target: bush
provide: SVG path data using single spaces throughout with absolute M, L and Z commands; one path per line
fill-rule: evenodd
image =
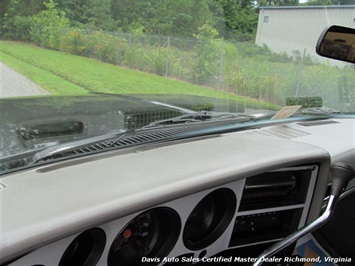
M 4 37 L 6 38 L 25 41 L 30 41 L 31 39 L 31 30 L 30 30 L 34 22 L 32 17 L 24 16 L 16 16 L 11 19 L 8 19 L 4 25 L 5 31 Z
M 129 67 L 140 70 L 144 71 L 148 71 L 149 67 L 150 59 L 150 57 L 149 57 L 146 49 L 141 47 L 133 47 L 126 51 L 123 63 Z
M 33 17 L 33 23 L 31 27 L 31 36 L 33 41 L 41 46 L 55 49 L 59 49 L 62 34 L 62 30 L 63 30 L 69 27 L 69 19 L 66 18 L 64 13 L 61 13 L 57 10 L 53 0 L 48 3 L 44 3 L 47 9 L 42 11 Z
M 217 40 L 204 40 L 199 42 L 196 48 L 196 53 L 195 57 L 196 61 L 193 71 L 195 76 L 195 80 L 200 84 L 206 85 L 212 83 L 219 78 L 220 74 L 222 53 L 222 42 Z
M 122 64 L 126 52 L 127 46 L 127 42 L 126 40 L 111 34 L 100 31 L 96 31 L 88 32 L 86 30 L 73 28 L 64 31 L 60 39 L 60 43 L 59 50 L 70 53 L 88 57 L 97 59 L 101 61 L 110 63 L 115 64 Z
M 61 40 L 59 50 L 69 53 L 78 55 L 83 56 L 87 56 L 87 40 L 86 35 L 84 31 L 79 29 L 68 29 L 70 30 L 63 31 L 63 35 L 61 36 Z

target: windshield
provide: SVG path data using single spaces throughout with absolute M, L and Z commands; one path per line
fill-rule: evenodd
M 208 129 L 223 125 L 256 124 L 260 121 L 337 114 L 353 115 L 355 111 L 355 77 L 353 64 L 324 58 L 316 54 L 316 43 L 323 30 L 331 25 L 337 25 L 354 28 L 355 5 L 353 1 L 291 0 L 287 1 L 171 0 L 92 0 L 88 1 L 38 0 L 5 0 L 0 3 L 1 68 L 0 129 L 0 170 L 14 169 L 32 164 L 50 156 L 58 156 L 58 151 L 70 150 L 100 141 L 101 145 L 112 147 L 118 140 L 151 134 L 152 130 L 166 130 L 167 126 L 181 127 L 199 124 Z M 355 44 L 336 40 L 333 52 L 340 53 L 354 50 Z M 52 146 L 54 150 L 43 152 Z

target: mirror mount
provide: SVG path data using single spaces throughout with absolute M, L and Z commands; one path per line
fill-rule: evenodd
M 320 36 L 317 43 L 316 48 L 316 53 L 321 56 L 342 61 L 352 63 L 355 65 L 355 29 L 339 26 L 334 25 L 325 29 Z

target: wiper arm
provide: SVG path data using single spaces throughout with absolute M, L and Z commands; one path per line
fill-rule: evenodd
M 237 113 L 219 112 L 207 111 L 202 111 L 198 112 L 190 113 L 168 119 L 160 120 L 153 122 L 147 125 L 142 127 L 142 129 L 156 127 L 161 127 L 170 125 L 174 125 L 192 123 L 204 122 L 206 121 L 211 122 L 220 121 L 218 122 L 225 121 L 232 121 L 241 123 L 242 122 L 254 121 L 258 119 L 252 115 Z
M 86 150 L 94 151 L 103 149 L 107 150 L 113 147 L 122 140 L 127 140 L 131 137 L 136 136 L 142 138 L 151 131 L 149 129 L 159 128 L 168 125 L 179 125 L 188 123 L 203 122 L 205 121 L 221 123 L 228 122 L 235 122 L 240 123 L 258 119 L 254 116 L 244 114 L 230 113 L 214 112 L 202 111 L 200 112 L 190 113 L 173 118 L 154 122 L 139 129 L 132 131 L 123 130 L 119 132 L 100 136 L 92 137 L 85 139 L 65 143 L 48 148 L 38 152 L 32 158 L 33 163 L 35 163 L 46 160 L 65 156 L 81 149 Z M 147 138 L 144 142 L 154 141 L 158 141 L 156 140 Z
M 62 156 L 63 154 L 68 153 L 75 150 L 86 147 L 91 144 L 100 142 L 105 144 L 105 148 L 110 148 L 118 140 L 126 136 L 126 132 L 120 132 L 118 133 L 108 134 L 106 135 L 93 137 L 81 140 L 78 140 L 53 146 L 36 153 L 33 157 L 33 162 L 36 163 L 40 161 L 44 160 L 58 156 Z M 105 143 L 103 142 L 108 141 Z
M 334 109 L 327 107 L 323 106 L 321 107 L 315 107 L 303 109 L 302 112 L 304 114 L 321 115 L 335 114 L 339 114 L 340 112 Z

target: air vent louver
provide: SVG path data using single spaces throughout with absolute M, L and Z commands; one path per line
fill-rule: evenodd
M 305 200 L 311 174 L 311 170 L 299 170 L 297 171 L 290 171 L 270 172 L 248 178 L 246 181 L 239 210 L 242 211 L 260 209 L 299 204 L 303 204 Z

